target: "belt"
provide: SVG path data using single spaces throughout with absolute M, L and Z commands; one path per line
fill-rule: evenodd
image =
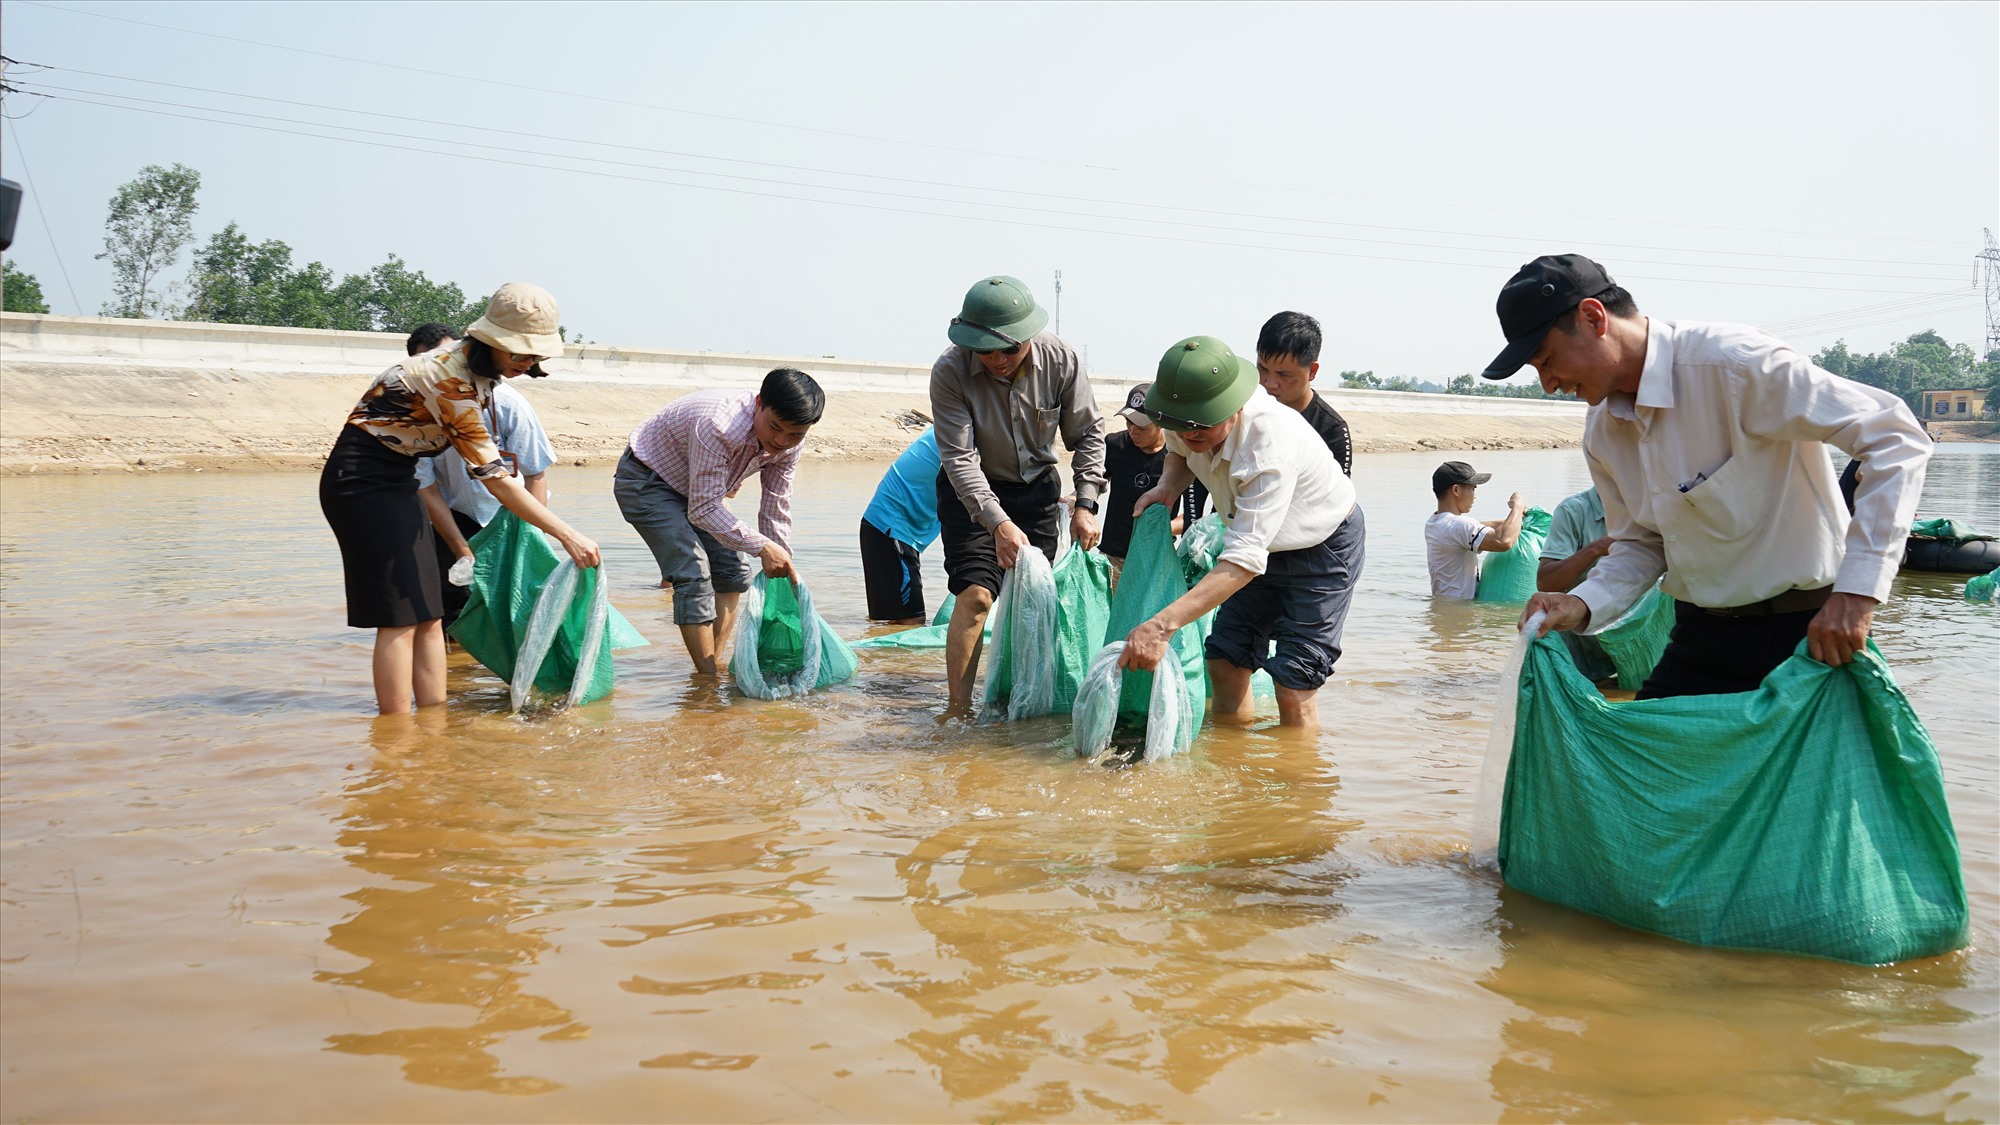
M 1732 618 L 1765 617 L 1790 614 L 1816 610 L 1825 605 L 1834 591 L 1829 585 L 1812 589 L 1792 589 L 1761 601 L 1738 606 L 1717 608 L 1701 607 L 1709 615 Z

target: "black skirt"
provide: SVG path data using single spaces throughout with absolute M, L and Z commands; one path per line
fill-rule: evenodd
M 442 582 L 433 540 L 434 534 L 416 494 L 415 458 L 394 451 L 357 426 L 345 425 L 329 456 L 320 481 L 320 505 L 341 549 L 350 627 L 378 628 L 414 625 L 442 617 Z

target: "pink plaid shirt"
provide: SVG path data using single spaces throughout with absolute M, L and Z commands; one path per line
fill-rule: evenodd
M 635 456 L 687 499 L 690 522 L 734 550 L 756 554 L 771 540 L 789 551 L 790 496 L 801 445 L 772 456 L 764 451 L 754 437 L 755 392 L 710 389 L 689 394 L 664 407 L 634 430 L 628 442 Z M 760 472 L 761 500 L 759 515 L 760 535 L 737 518 L 724 501 L 751 472 Z

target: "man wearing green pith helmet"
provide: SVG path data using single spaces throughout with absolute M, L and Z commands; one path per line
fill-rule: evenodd
M 1074 348 L 1044 330 L 1049 317 L 1020 280 L 993 275 L 974 284 L 947 330 L 951 345 L 933 366 L 930 388 L 939 458 L 938 510 L 949 591 L 956 596 L 946 647 L 949 713 L 964 713 L 971 705 L 985 622 L 1006 570 L 1013 568 L 1023 548 L 1038 548 L 1053 561 L 1058 539 L 1062 488 L 1055 444 L 1058 436 L 1071 451 L 1075 507 L 1070 523 L 1071 540 L 1087 551 L 1099 540 L 1098 507 L 1104 488 L 1104 428 L 1087 375 Z
M 1205 652 L 1212 689 L 1211 711 L 1220 716 L 1248 717 L 1251 673 L 1263 667 L 1276 683 L 1282 726 L 1318 727 L 1317 695 L 1341 654 L 1342 629 L 1365 556 L 1365 525 L 1352 484 L 1310 422 L 1260 388 L 1257 367 L 1211 336 L 1183 339 L 1164 354 L 1143 408 L 1166 432 L 1167 454 L 1160 482 L 1136 501 L 1135 516 L 1153 503 L 1172 503 L 1194 478 L 1206 485 L 1227 528 L 1216 566 L 1191 590 L 1130 632 L 1120 666 L 1146 671 L 1158 666 L 1175 632 L 1219 606 Z

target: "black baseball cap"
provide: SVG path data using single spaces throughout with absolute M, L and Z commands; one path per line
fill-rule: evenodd
M 1503 287 L 1495 307 L 1508 344 L 1481 374 L 1487 379 L 1504 379 L 1515 373 L 1537 351 L 1556 320 L 1579 305 L 1583 299 L 1597 297 L 1616 286 L 1600 264 L 1577 253 L 1539 257 L 1521 267 Z
M 1439 493 L 1454 485 L 1461 484 L 1479 485 L 1487 482 L 1492 478 L 1490 473 L 1477 473 L 1468 463 L 1457 461 L 1449 461 L 1440 465 L 1433 473 L 1433 493 Z

